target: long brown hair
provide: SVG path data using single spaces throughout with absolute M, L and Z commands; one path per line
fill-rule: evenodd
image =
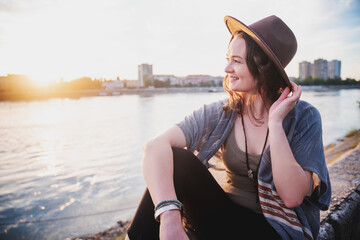
M 244 39 L 246 44 L 246 64 L 256 83 L 254 89 L 259 95 L 251 93 L 232 91 L 229 87 L 229 78 L 226 76 L 223 82 L 223 86 L 225 90 L 230 96 L 223 108 L 226 112 L 233 110 L 235 110 L 240 113 L 243 109 L 245 105 L 245 101 L 249 101 L 249 108 L 247 109 L 257 124 L 261 124 L 263 122 L 261 117 L 259 118 L 255 116 L 254 109 L 254 102 L 257 97 L 260 97 L 267 107 L 277 100 L 280 95 L 282 90 L 286 87 L 285 81 L 282 81 L 280 76 L 271 60 L 267 56 L 259 46 L 249 35 L 241 31 L 234 34 L 231 39 L 230 42 L 236 37 L 240 37 Z

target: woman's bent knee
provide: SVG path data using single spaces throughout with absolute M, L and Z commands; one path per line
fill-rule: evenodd
M 174 163 L 174 168 L 179 168 L 189 170 L 189 168 L 194 168 L 192 167 L 198 168 L 198 167 L 202 168 L 206 168 L 205 167 L 197 157 L 191 152 L 190 151 L 183 148 L 179 148 L 173 147 L 172 149 L 173 153 Z

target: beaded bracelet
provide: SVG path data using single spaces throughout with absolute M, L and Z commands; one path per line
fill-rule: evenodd
M 171 204 L 178 206 L 179 210 L 181 211 L 183 210 L 183 206 L 181 202 L 178 200 L 174 199 L 170 199 L 168 200 L 164 200 L 158 203 L 154 210 L 155 211 L 159 210 L 158 209 L 168 205 L 172 205 Z

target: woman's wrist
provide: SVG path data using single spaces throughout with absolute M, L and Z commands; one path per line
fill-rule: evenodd
M 181 213 L 179 210 L 170 210 L 172 211 L 167 211 L 161 214 L 160 217 L 160 223 L 163 224 L 170 224 L 181 223 L 181 218 L 182 220 Z
M 269 131 L 274 130 L 278 130 L 282 128 L 282 120 L 269 119 L 268 123 Z
M 160 239 L 164 239 L 162 238 L 169 239 L 189 239 L 187 238 L 186 238 L 186 234 L 184 229 L 181 216 L 180 211 L 176 210 L 172 211 L 167 211 L 160 215 Z

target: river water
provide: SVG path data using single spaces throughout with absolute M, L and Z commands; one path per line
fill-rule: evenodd
M 98 97 L 89 97 L 77 99 L 52 99 L 41 101 L 17 102 L 0 102 L 0 239 L 65 239 L 99 232 L 115 225 L 117 221 L 130 219 L 133 214 L 145 187 L 141 174 L 141 147 L 149 139 L 179 121 L 187 114 L 204 104 L 225 98 L 226 94 L 222 92 L 214 93 L 193 93 L 162 94 L 154 95 L 129 95 Z M 356 101 L 360 101 L 360 89 L 316 91 L 310 88 L 304 90 L 302 98 L 317 107 L 322 115 L 324 144 L 334 143 L 339 138 L 344 136 L 349 130 L 360 127 L 360 109 Z

